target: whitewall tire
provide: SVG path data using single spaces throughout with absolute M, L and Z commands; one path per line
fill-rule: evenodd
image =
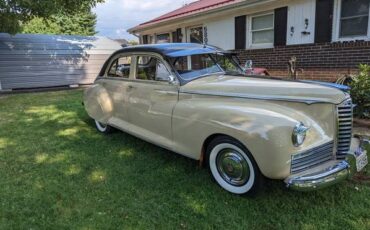
M 260 184 L 261 175 L 257 165 L 249 151 L 244 146 L 234 139 L 227 137 L 217 137 L 208 145 L 207 152 L 208 164 L 212 175 L 215 180 L 222 188 L 231 193 L 236 194 L 241 194 L 254 193 L 258 188 Z
M 96 120 L 95 119 L 95 124 L 96 128 L 99 132 L 107 134 L 112 132 L 113 130 L 114 129 L 110 126 L 106 124 L 104 124 Z

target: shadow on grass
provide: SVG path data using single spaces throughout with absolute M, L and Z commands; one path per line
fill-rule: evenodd
M 96 132 L 92 121 L 86 114 L 80 103 L 81 91 L 64 92 L 14 96 L 0 102 L 0 116 L 6 116 L 12 119 L 0 120 L 0 169 L 1 175 L 0 228 L 18 227 L 23 228 L 152 228 L 232 228 L 275 229 L 298 228 L 310 229 L 317 228 L 366 228 L 369 224 L 368 208 L 370 204 L 368 196 L 370 190 L 368 186 L 350 183 L 344 183 L 325 190 L 308 193 L 299 193 L 287 190 L 280 181 L 267 181 L 265 190 L 254 198 L 232 195 L 219 188 L 212 180 L 207 170 L 199 168 L 196 162 L 138 139 L 130 135 L 120 132 L 107 136 Z

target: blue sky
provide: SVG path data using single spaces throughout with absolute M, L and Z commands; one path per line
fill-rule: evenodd
M 182 6 L 183 4 L 192 2 L 195 0 L 123 0 L 106 0 L 105 3 L 99 4 L 93 10 L 97 15 L 98 22 L 97 20 L 96 30 L 99 31 L 98 35 L 111 37 L 112 38 L 124 38 L 128 40 L 134 40 L 137 38 L 129 34 L 125 31 L 128 29 L 143 22 L 147 21 L 163 14 L 178 8 Z

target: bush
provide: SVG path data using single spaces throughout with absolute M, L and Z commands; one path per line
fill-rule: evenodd
M 350 84 L 351 89 L 350 93 L 354 103 L 358 106 L 355 109 L 355 115 L 361 118 L 370 118 L 370 65 L 360 64 L 359 67 L 359 71 L 358 75 L 354 76 Z

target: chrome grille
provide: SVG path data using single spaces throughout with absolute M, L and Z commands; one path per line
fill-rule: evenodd
M 331 160 L 333 159 L 334 144 L 334 140 L 325 144 L 309 150 L 303 153 L 297 154 L 292 156 L 291 165 L 291 172 L 292 174 L 300 172 L 316 166 Z
M 344 159 L 347 153 L 349 152 L 351 143 L 352 133 L 352 125 L 353 107 L 351 99 L 349 99 L 337 107 L 338 119 L 338 126 L 337 147 L 337 158 L 340 159 Z

